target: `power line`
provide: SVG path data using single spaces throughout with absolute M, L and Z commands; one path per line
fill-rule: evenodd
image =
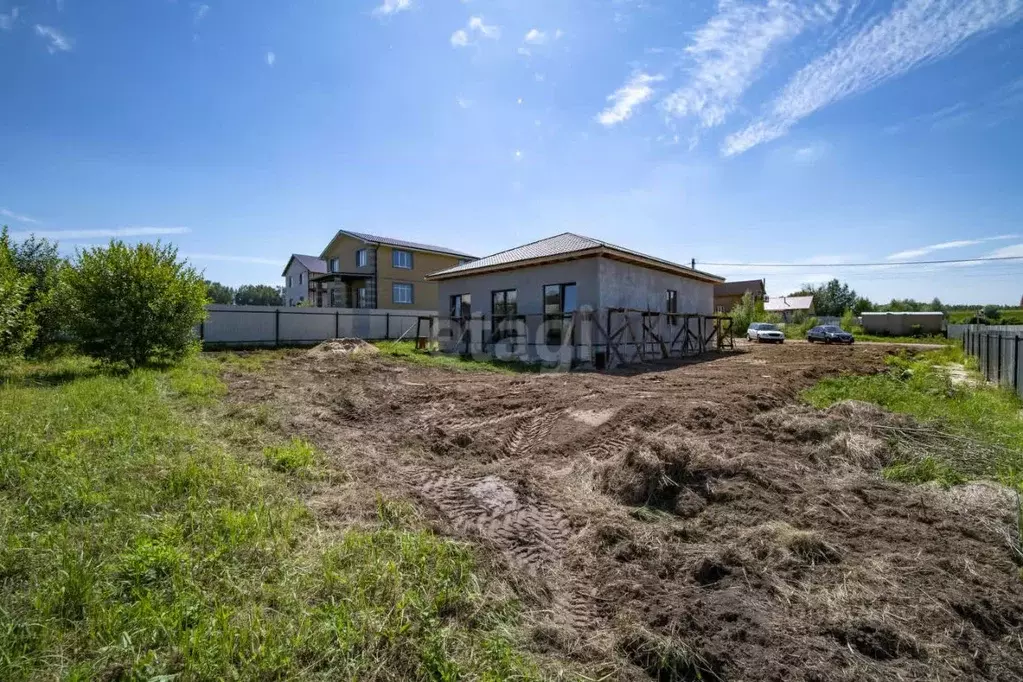
M 1023 256 L 1008 256 L 967 259 L 956 259 L 921 261 L 891 261 L 867 263 L 733 263 L 699 262 L 702 266 L 725 267 L 766 268 L 810 268 L 829 267 L 836 268 L 859 267 L 897 266 L 916 265 L 928 265 L 1014 261 L 1023 260 Z

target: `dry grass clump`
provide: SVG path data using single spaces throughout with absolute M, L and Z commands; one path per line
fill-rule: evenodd
M 702 654 L 679 637 L 656 634 L 638 625 L 625 626 L 618 640 L 617 648 L 631 663 L 644 671 L 653 680 L 664 680 L 693 681 L 700 680 L 721 680 L 718 663 Z
M 828 441 L 819 445 L 814 455 L 815 460 L 825 469 L 839 469 L 851 467 L 858 470 L 877 471 L 890 464 L 893 458 L 893 452 L 885 440 L 870 434 L 851 430 L 844 430 L 837 433 Z
M 783 438 L 800 442 L 819 442 L 828 439 L 836 430 L 838 426 L 834 421 L 823 417 L 818 413 L 799 406 L 790 406 L 757 415 L 754 420 L 757 425 L 771 430 L 777 435 Z
M 597 471 L 597 484 L 600 491 L 630 506 L 647 506 L 673 511 L 680 494 L 687 485 L 699 485 L 703 478 L 693 465 L 699 461 L 703 461 L 710 453 L 705 443 L 687 438 L 648 437 L 636 441 L 621 453 L 603 464 Z
M 839 548 L 829 542 L 818 532 L 798 529 L 784 522 L 773 522 L 758 527 L 749 532 L 746 537 L 746 544 L 755 559 L 766 564 L 796 564 L 811 565 L 831 563 L 839 563 L 842 559 L 842 553 Z

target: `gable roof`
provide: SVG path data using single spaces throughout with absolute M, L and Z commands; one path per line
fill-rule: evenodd
M 384 245 L 417 251 L 427 252 L 469 259 L 476 258 L 471 255 L 443 247 L 420 243 L 401 240 L 364 233 L 345 230 L 339 230 L 321 254 L 321 256 L 325 255 L 337 238 L 343 236 L 349 236 L 370 244 Z
M 603 241 L 569 232 L 561 234 L 490 255 L 475 261 L 430 274 L 426 279 L 437 280 L 479 274 L 486 272 L 519 268 L 555 261 L 587 256 L 605 256 L 677 273 L 681 275 L 715 283 L 723 281 L 721 277 L 631 250 Z
M 327 272 L 327 265 L 325 261 L 315 256 L 298 254 L 292 254 L 285 267 L 282 276 L 285 276 L 293 261 L 297 261 L 310 272 L 321 274 Z
M 769 312 L 779 312 L 803 310 L 808 310 L 812 307 L 813 301 L 813 296 L 787 296 L 773 297 L 765 302 L 764 309 Z
M 765 285 L 763 280 L 760 279 L 756 280 L 750 280 L 725 282 L 715 285 L 714 296 L 740 296 L 750 292 L 755 295 L 764 295 L 765 291 Z

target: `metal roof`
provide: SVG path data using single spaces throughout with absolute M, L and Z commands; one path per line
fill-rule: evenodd
M 813 301 L 813 296 L 784 296 L 776 297 L 772 296 L 769 300 L 765 302 L 764 309 L 769 312 L 779 312 L 801 310 L 808 310 L 812 307 Z
M 349 235 L 366 242 L 391 246 L 412 250 L 425 251 L 431 252 L 463 258 L 471 259 L 476 257 L 469 254 L 438 246 L 401 240 L 364 233 L 347 230 L 339 230 L 337 235 L 344 234 Z
M 613 253 L 616 252 L 645 260 L 694 275 L 715 280 L 722 279 L 714 275 L 628 249 L 600 240 L 567 232 L 490 255 L 480 259 L 431 274 L 428 278 L 449 278 L 453 276 L 468 275 L 492 269 L 501 269 L 505 266 L 526 266 L 532 262 L 554 257 L 604 249 Z
M 756 279 L 758 280 L 735 281 L 727 282 L 715 285 L 715 296 L 721 296 L 743 295 L 747 292 L 762 295 L 765 293 L 764 280 Z
M 282 276 L 286 275 L 288 269 L 293 261 L 296 260 L 310 272 L 321 274 L 327 272 L 327 265 L 325 261 L 315 256 L 298 254 L 292 254 L 284 269 Z

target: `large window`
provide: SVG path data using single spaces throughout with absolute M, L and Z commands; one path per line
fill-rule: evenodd
M 570 314 L 577 310 L 577 290 L 575 282 L 561 284 L 545 285 L 543 289 L 544 310 L 545 320 L 547 327 L 546 341 L 549 346 L 560 346 L 565 341 L 564 330 L 568 327 Z
M 304 273 L 299 273 L 298 278 L 298 284 L 301 285 L 303 284 L 303 279 Z
M 459 294 L 450 297 L 450 314 L 451 318 L 467 318 L 471 316 L 471 294 Z
M 289 287 L 293 286 L 293 280 L 292 276 L 287 276 L 286 280 L 287 282 L 287 286 Z
M 677 324 L 678 300 L 677 291 L 669 289 L 666 292 L 666 311 L 668 314 L 668 322 L 671 326 Z
M 331 258 L 329 262 L 329 271 L 332 273 L 336 273 L 340 271 L 339 262 L 340 258 Z
M 517 290 L 512 289 L 492 291 L 492 321 L 495 341 L 516 336 L 515 327 L 515 322 L 517 314 Z
M 394 268 L 409 269 L 413 269 L 413 255 L 410 251 L 396 250 L 392 250 L 392 264 Z
M 394 283 L 392 287 L 392 300 L 394 304 L 413 304 L 413 285 L 410 283 Z
M 368 249 L 360 249 L 356 251 L 356 267 L 365 267 L 368 263 Z
M 366 288 L 362 287 L 356 290 L 356 308 L 368 308 L 368 293 Z

